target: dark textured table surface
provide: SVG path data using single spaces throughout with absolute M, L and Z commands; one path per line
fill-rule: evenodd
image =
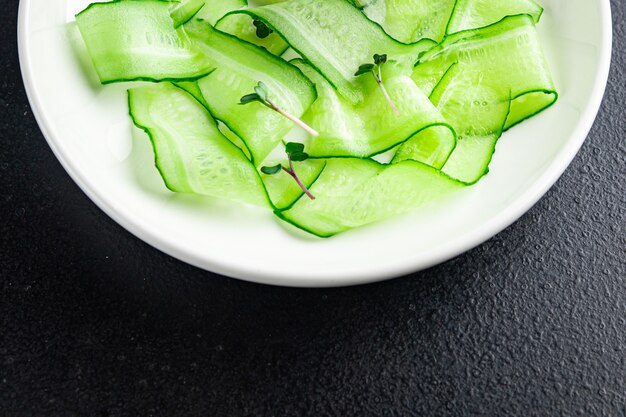
M 2 177 L 0 208 L 0 416 L 194 416 L 225 417 L 250 416 L 410 416 L 425 415 L 614 416 L 626 414 L 626 63 L 625 2 L 614 0 L 615 44 L 610 82 L 599 117 L 583 149 L 558 184 L 520 221 L 478 248 L 443 265 L 412 276 L 380 284 L 354 288 L 326 290 L 296 290 L 255 285 L 216 276 L 181 263 L 139 241 L 108 218 L 78 189 L 56 160 L 37 127 L 23 90 L 16 49 L 17 0 L 9 0 L 0 19 L 2 71 L 0 75 L 0 173 Z

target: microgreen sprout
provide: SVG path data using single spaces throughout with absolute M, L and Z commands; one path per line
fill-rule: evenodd
M 371 73 L 376 81 L 382 92 L 387 102 L 396 115 L 400 114 L 398 109 L 392 100 L 387 91 L 383 82 L 382 69 L 383 65 L 388 62 L 386 54 L 375 54 L 373 57 L 375 63 L 368 63 L 361 65 L 355 74 L 355 76 L 360 76 L 366 74 Z
M 285 145 L 285 151 L 288 157 L 289 168 L 284 167 L 281 163 L 274 166 L 265 166 L 261 168 L 262 172 L 268 175 L 274 175 L 282 171 L 283 171 L 290 175 L 296 182 L 303 191 L 311 200 L 315 200 L 315 197 L 304 184 L 297 175 L 293 163 L 307 160 L 309 156 L 304 150 L 305 146 L 300 143 L 290 142 Z
M 256 19 L 252 22 L 256 29 L 256 36 L 261 39 L 267 38 L 269 35 L 273 33 L 273 30 L 266 25 L 263 21 L 257 20 Z
M 283 116 L 288 119 L 314 137 L 320 136 L 318 132 L 298 118 L 285 111 L 272 101 L 269 97 L 269 92 L 267 86 L 262 82 L 260 80 L 254 88 L 254 93 L 244 95 L 240 100 L 239 104 L 244 105 L 254 102 L 258 102 L 282 115 Z

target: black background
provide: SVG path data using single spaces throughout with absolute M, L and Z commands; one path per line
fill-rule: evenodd
M 600 115 L 582 151 L 557 185 L 521 220 L 485 244 L 448 263 L 409 277 L 365 287 L 324 290 L 298 290 L 255 285 L 216 276 L 176 261 L 141 242 L 109 219 L 79 190 L 58 163 L 41 134 L 29 108 L 20 77 L 16 43 L 17 0 L 9 0 L 1 15 L 0 178 L 0 416 L 309 416 L 518 415 L 523 416 L 622 415 L 626 413 L 626 233 L 625 2 L 612 0 L 616 37 L 610 81 Z

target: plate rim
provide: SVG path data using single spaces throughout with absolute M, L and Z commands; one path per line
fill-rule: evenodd
M 583 109 L 576 129 L 542 175 L 535 181 L 507 207 L 481 226 L 452 240 L 427 260 L 411 262 L 406 260 L 391 268 L 387 265 L 385 271 L 375 268 L 365 273 L 341 271 L 326 276 L 304 275 L 295 280 L 293 273 L 254 273 L 228 265 L 195 256 L 161 239 L 148 228 L 119 213 L 73 165 L 70 158 L 65 155 L 57 145 L 35 89 L 27 45 L 29 36 L 27 18 L 32 0 L 20 0 L 18 15 L 18 55 L 23 83 L 32 112 L 45 139 L 55 156 L 72 179 L 97 207 L 126 230 L 149 245 L 181 261 L 212 273 L 256 283 L 281 286 L 314 288 L 352 286 L 382 281 L 424 270 L 454 258 L 480 245 L 496 235 L 515 222 L 535 205 L 561 177 L 576 156 L 586 139 L 598 115 L 605 93 L 610 71 L 612 55 L 613 26 L 610 0 L 599 0 L 602 28 L 598 72 L 590 99 Z

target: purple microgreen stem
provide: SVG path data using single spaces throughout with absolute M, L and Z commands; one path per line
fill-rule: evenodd
M 285 145 L 285 152 L 288 157 L 289 169 L 280 164 L 273 166 L 262 166 L 261 171 L 268 175 L 274 175 L 281 171 L 281 170 L 290 175 L 307 196 L 312 200 L 315 200 L 315 197 L 301 180 L 297 174 L 294 167 L 294 162 L 299 162 L 307 160 L 309 156 L 304 150 L 305 147 L 302 143 L 290 142 Z
M 300 179 L 296 173 L 293 164 L 291 157 L 288 158 L 289 162 L 289 168 L 282 167 L 283 171 L 290 175 L 304 192 L 311 200 L 315 200 L 316 198 L 304 184 Z

